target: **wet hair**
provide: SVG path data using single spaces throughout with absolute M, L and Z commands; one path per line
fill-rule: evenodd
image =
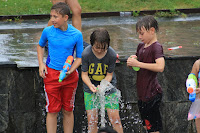
M 67 15 L 69 16 L 70 14 L 70 10 L 67 4 L 63 2 L 59 2 L 55 4 L 54 4 L 51 9 L 52 10 L 54 10 L 58 13 L 62 15 L 62 16 Z
M 153 27 L 154 29 L 155 27 L 155 31 L 158 32 L 159 30 L 158 23 L 155 18 L 151 15 L 149 15 L 142 17 L 136 24 L 136 32 L 140 31 L 143 27 L 148 31 L 149 29 Z
M 99 28 L 99 29 L 94 30 L 90 37 L 90 42 L 92 46 L 96 43 L 95 42 L 99 44 L 101 44 L 102 48 L 105 49 L 109 47 L 110 43 L 110 36 L 107 30 L 103 28 Z
M 108 126 L 101 128 L 98 130 L 98 133 L 117 133 L 117 131 L 116 131 L 112 128 Z

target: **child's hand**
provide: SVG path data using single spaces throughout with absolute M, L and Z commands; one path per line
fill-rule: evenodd
M 200 88 L 196 88 L 196 92 L 197 94 L 200 93 Z
M 97 87 L 93 86 L 95 85 L 93 83 L 90 87 L 89 85 L 89 89 L 94 93 L 98 92 L 97 91 Z
M 66 72 L 66 75 L 70 75 L 72 72 L 70 70 Z
M 98 85 L 97 88 L 100 88 L 100 85 Z
M 131 66 L 138 67 L 137 65 L 139 61 L 135 59 L 138 57 L 135 55 L 131 55 L 127 60 L 127 66 Z
M 132 70 L 133 68 L 132 67 L 127 65 L 129 68 L 130 69 Z
M 72 72 L 70 70 L 66 72 L 66 75 L 64 79 L 68 77 Z
M 137 58 L 137 56 L 135 55 L 131 55 L 130 58 L 138 59 Z
M 46 65 L 44 64 L 43 64 L 39 66 L 39 73 L 40 77 L 45 78 L 46 78 L 45 74 L 48 74 L 47 71 Z

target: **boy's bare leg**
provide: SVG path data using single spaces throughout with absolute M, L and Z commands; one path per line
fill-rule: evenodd
M 56 3 L 61 2 L 65 2 L 65 0 L 51 0 L 52 4 L 54 5 Z
M 70 112 L 63 109 L 62 108 L 63 116 L 63 123 L 64 133 L 73 133 L 74 122 L 74 118 L 73 111 L 70 111 Z
M 71 11 L 72 11 L 72 25 L 80 31 L 81 31 L 82 26 L 81 23 L 81 7 L 79 3 L 78 4 L 78 0 L 66 0 L 66 2 L 69 6 Z
M 116 129 L 117 133 L 123 133 L 123 130 L 120 118 L 119 114 L 119 110 L 111 109 L 107 109 L 108 116 L 111 123 L 115 131 Z
M 195 120 L 197 133 L 200 133 L 200 118 L 199 118 Z
M 57 127 L 57 117 L 58 113 L 47 113 L 46 124 L 47 129 L 47 133 L 56 133 Z
M 88 133 L 97 133 L 98 129 L 97 130 L 98 117 L 98 113 L 97 109 L 93 109 L 91 110 L 86 110 L 87 114 L 88 124 Z

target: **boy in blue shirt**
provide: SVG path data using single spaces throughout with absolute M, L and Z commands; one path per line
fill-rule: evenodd
M 51 14 L 51 21 L 53 25 L 45 28 L 42 33 L 37 49 L 39 66 L 39 72 L 40 76 L 44 79 L 45 92 L 46 98 L 46 109 L 47 113 L 46 124 L 48 133 L 56 133 L 57 127 L 57 117 L 58 113 L 62 108 L 63 114 L 63 122 L 64 132 L 73 132 L 74 120 L 73 112 L 75 95 L 79 77 L 76 69 L 80 66 L 81 62 L 81 56 L 83 49 L 83 42 L 82 33 L 71 25 L 67 23 L 70 11 L 67 5 L 63 2 L 59 2 L 52 6 L 50 16 Z M 58 81 L 59 75 L 68 56 L 73 55 L 76 48 L 76 60 L 72 64 L 71 68 L 69 70 L 66 74 L 66 78 L 60 83 Z M 44 48 L 48 40 L 48 56 L 45 65 L 43 62 Z

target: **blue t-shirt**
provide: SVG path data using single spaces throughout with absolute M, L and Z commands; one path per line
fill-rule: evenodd
M 46 65 L 51 68 L 57 70 L 62 70 L 64 64 L 66 60 L 69 55 L 74 55 L 74 51 L 76 50 L 76 56 L 77 58 L 81 58 L 81 56 L 83 49 L 83 40 L 82 33 L 71 25 L 72 24 L 68 24 L 68 27 L 66 31 L 63 31 L 58 28 L 54 28 L 54 26 L 50 26 L 45 28 L 42 33 L 39 43 L 40 46 L 43 47 L 45 46 L 47 41 L 48 41 L 48 56 L 46 61 Z

